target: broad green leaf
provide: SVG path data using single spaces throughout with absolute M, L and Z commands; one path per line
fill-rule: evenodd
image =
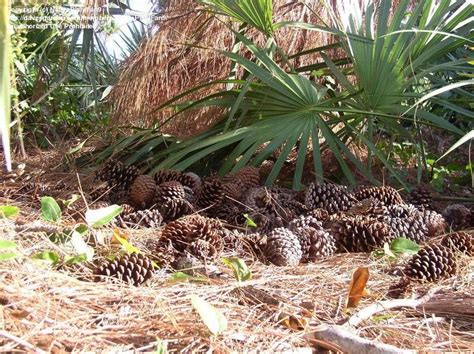
M 254 221 L 254 220 L 251 219 L 247 213 L 243 214 L 243 215 L 246 221 L 246 223 L 245 221 L 247 227 L 255 227 L 253 228 L 257 227 L 257 225 Z
M 78 255 L 70 256 L 66 256 L 64 260 L 66 264 L 70 265 L 74 264 L 78 264 L 87 261 L 87 255 L 85 254 L 80 254 Z
M 415 242 L 405 238 L 401 237 L 397 238 L 396 238 L 391 242 L 390 247 L 390 249 L 395 253 L 401 254 L 402 253 L 415 254 L 420 250 L 420 246 L 416 243 Z
M 39 253 L 32 256 L 32 259 L 37 259 L 45 261 L 51 264 L 52 265 L 56 265 L 59 261 L 59 256 L 57 252 L 51 251 L 45 251 L 40 253 Z
M 94 253 L 94 249 L 86 244 L 83 237 L 80 233 L 76 231 L 72 231 L 69 242 L 74 249 L 78 256 L 79 255 L 84 254 L 89 261 L 92 260 Z
M 19 255 L 17 254 L 12 252 L 9 252 L 5 253 L 0 253 L 0 261 L 4 261 L 16 258 Z
M 108 223 L 122 212 L 122 207 L 118 205 L 111 205 L 111 206 L 94 210 L 90 209 L 86 211 L 85 218 L 88 225 L 93 227 L 97 227 L 105 225 Z
M 194 308 L 199 314 L 204 323 L 208 328 L 210 332 L 214 335 L 218 335 L 224 332 L 227 328 L 227 320 L 225 317 L 220 311 L 203 299 L 195 295 L 191 295 L 191 301 Z
M 232 269 L 235 277 L 239 282 L 249 280 L 251 279 L 252 275 L 251 271 L 248 268 L 244 260 L 241 259 L 237 257 L 223 257 L 222 259 L 223 263 Z
M 17 245 L 15 242 L 7 240 L 4 240 L 0 239 L 0 249 L 12 249 L 18 246 Z
M 41 210 L 42 218 L 47 221 L 56 222 L 60 220 L 61 216 L 61 209 L 60 207 L 54 198 L 47 196 L 41 198 Z
M 14 206 L 7 205 L 4 205 L 0 206 L 0 218 L 8 218 L 14 216 L 18 214 L 20 209 L 18 207 Z

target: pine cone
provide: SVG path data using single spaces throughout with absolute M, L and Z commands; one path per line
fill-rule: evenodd
M 225 193 L 223 188 L 222 183 L 219 179 L 215 178 L 211 178 L 211 179 L 204 181 L 197 195 L 196 200 L 196 204 L 200 209 L 208 208 L 212 206 L 217 206 L 223 201 Z
M 456 260 L 453 251 L 449 248 L 442 245 L 434 244 L 426 246 L 411 258 L 405 268 L 405 273 L 411 278 L 420 280 L 433 281 L 455 274 L 456 270 Z
M 384 222 L 392 228 L 395 237 L 403 237 L 411 240 L 417 243 L 421 243 L 426 241 L 429 235 L 428 228 L 419 214 L 407 217 L 395 217 L 385 216 L 383 219 Z
M 383 246 L 385 242 L 389 242 L 393 237 L 392 231 L 390 227 L 384 223 L 374 218 L 366 216 L 356 216 L 354 217 L 344 217 L 332 223 L 331 228 L 332 233 L 339 245 L 339 248 L 351 252 L 369 252 L 379 247 Z
M 209 210 L 207 214 L 211 217 L 219 219 L 227 222 L 235 226 L 244 225 L 246 218 L 242 215 L 246 212 L 237 205 L 232 203 L 226 202 L 219 205 Z
M 122 204 L 122 211 L 120 215 L 121 216 L 123 217 L 124 216 L 135 212 L 136 211 L 135 207 L 129 204 Z
M 223 189 L 226 199 L 235 200 L 239 201 L 241 198 L 243 194 L 244 190 L 241 184 L 239 183 L 228 182 L 223 184 Z
M 163 220 L 167 222 L 170 221 L 175 220 L 181 217 L 189 214 L 193 212 L 192 206 L 187 200 L 183 199 L 173 199 L 168 202 L 158 207 L 163 216 Z
M 156 185 L 160 186 L 159 185 L 165 182 L 174 181 L 178 181 L 182 175 L 181 172 L 173 170 L 165 169 L 166 170 L 161 170 L 155 173 L 153 177 L 155 181 Z
M 192 206 L 185 197 L 187 197 L 186 188 L 180 182 L 174 181 L 167 181 L 169 182 L 164 182 L 157 187 L 154 200 L 156 206 L 163 216 L 164 221 L 174 220 L 193 211 L 192 210 Z
M 383 206 L 379 213 L 373 213 L 376 214 L 380 214 L 380 213 L 390 217 L 397 218 L 405 218 L 415 216 L 421 216 L 420 212 L 414 205 L 410 204 L 392 204 L 394 205 Z
M 408 202 L 422 209 L 432 209 L 432 202 L 433 202 L 431 190 L 426 186 L 419 185 L 413 189 L 412 190 L 408 198 Z
M 324 222 L 328 220 L 329 216 L 329 214 L 327 210 L 319 208 L 311 210 L 308 214 L 308 216 L 312 216 L 318 220 L 319 221 Z
M 192 172 L 185 172 L 187 173 L 182 173 L 176 180 L 182 184 L 184 186 L 189 188 L 194 192 L 196 192 L 201 186 L 202 182 L 200 177 L 196 174 Z
M 474 255 L 474 243 L 472 235 L 466 232 L 456 232 L 445 235 L 440 241 L 441 245 L 445 246 L 449 248 L 455 252 L 460 252 L 470 256 Z
M 183 186 L 180 182 L 174 181 L 168 181 L 160 184 L 156 189 L 154 201 L 157 206 L 165 204 L 172 200 L 181 199 L 186 199 L 186 192 Z
M 388 186 L 384 186 L 380 187 L 370 187 L 362 188 L 356 191 L 355 191 L 354 195 L 357 200 L 362 200 L 372 198 L 379 200 L 383 205 L 404 204 L 403 199 L 397 190 L 392 187 Z
M 341 211 L 347 211 L 353 204 L 356 201 L 352 194 L 348 191 L 346 187 L 334 184 L 327 184 L 319 185 L 311 183 L 306 192 L 305 201 L 306 206 L 310 209 L 322 208 L 326 210 L 331 214 Z
M 419 213 L 421 213 L 421 217 L 428 229 L 428 237 L 433 237 L 444 233 L 446 229 L 446 223 L 442 215 L 434 211 L 430 210 L 424 210 Z
M 258 168 L 251 166 L 246 166 L 241 169 L 235 174 L 236 179 L 240 181 L 240 182 L 244 187 L 246 189 L 252 188 L 256 187 L 260 185 L 260 172 Z
M 155 195 L 156 184 L 152 176 L 145 175 L 139 175 L 134 181 L 131 186 L 130 192 L 130 196 L 133 202 L 137 207 L 142 209 L 147 208 L 153 204 L 153 200 Z
M 347 213 L 353 215 L 374 215 L 383 214 L 385 208 L 379 200 L 374 198 L 368 198 L 356 202 L 350 207 Z
M 95 201 L 103 200 L 108 201 L 110 201 L 109 194 L 111 190 L 111 187 L 106 183 L 104 182 L 97 186 L 94 186 L 93 190 L 91 190 L 89 194 L 90 196 L 90 200 Z
M 297 227 L 292 230 L 294 234 L 298 237 L 302 251 L 302 262 L 311 262 L 332 255 L 336 250 L 335 238 L 322 228 L 317 228 L 309 226 L 305 227 Z
M 103 277 L 113 277 L 130 284 L 137 286 L 143 283 L 152 277 L 153 273 L 153 266 L 151 260 L 142 254 L 126 254 L 117 257 L 113 260 L 107 262 L 94 270 L 95 280 L 98 281 L 103 279 Z
M 402 277 L 397 283 L 391 285 L 389 288 L 387 293 L 387 297 L 396 299 L 403 298 L 410 288 L 410 283 L 411 285 L 410 279 L 406 277 Z
M 264 210 L 257 210 L 257 211 L 249 214 L 249 218 L 258 226 L 250 229 L 254 232 L 257 232 L 261 234 L 266 234 L 270 233 L 273 229 L 284 226 L 283 220 L 280 218 L 273 215 L 266 214 Z
M 473 211 L 468 208 L 464 205 L 460 204 L 452 204 L 444 209 L 442 215 L 446 221 L 448 225 L 454 230 L 461 230 L 471 228 L 474 226 L 474 215 Z
M 134 180 L 138 175 L 138 169 L 134 166 L 125 166 L 121 161 L 109 160 L 100 170 L 96 172 L 96 179 L 107 182 L 108 185 L 117 189 L 124 190 L 128 190 Z
M 122 205 L 120 204 L 133 204 L 133 202 L 131 199 L 129 190 L 125 190 L 119 189 L 120 190 L 113 189 L 109 194 L 108 198 L 110 202 L 110 203 Z
M 120 216 L 120 224 L 122 227 L 135 228 L 159 228 L 163 221 L 163 218 L 159 210 L 154 209 L 152 210 L 146 209 L 144 210 L 140 210 L 126 214 Z
M 289 230 L 294 232 L 297 228 L 304 228 L 311 227 L 319 230 L 323 230 L 324 229 L 321 221 L 320 221 L 316 218 L 313 216 L 310 215 L 306 216 L 300 216 L 290 221 L 287 227 Z
M 165 245 L 171 244 L 174 249 L 179 253 L 187 252 L 200 259 L 205 259 L 218 257 L 223 248 L 223 230 L 222 225 L 219 220 L 207 218 L 199 215 L 189 215 L 168 223 L 164 228 L 159 242 Z
M 298 265 L 301 260 L 303 254 L 301 248 L 301 246 L 297 236 L 286 228 L 276 228 L 266 237 L 266 244 L 264 247 L 263 252 L 267 260 L 276 265 L 281 266 L 291 266 Z

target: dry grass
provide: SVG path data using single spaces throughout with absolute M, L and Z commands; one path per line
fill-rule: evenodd
M 375 260 L 364 254 L 339 254 L 321 262 L 295 267 L 279 267 L 269 266 L 247 259 L 254 278 L 242 284 L 236 282 L 230 270 L 220 263 L 209 265 L 204 272 L 205 282 L 172 282 L 168 270 L 159 270 L 151 281 L 139 288 L 122 284 L 88 282 L 79 280 L 91 273 L 87 268 L 51 270 L 26 257 L 41 250 L 58 248 L 43 234 L 27 232 L 15 233 L 8 222 L 2 222 L 2 238 L 10 238 L 17 241 L 24 256 L 14 261 L 0 262 L 0 296 L 1 310 L 0 351 L 41 349 L 47 351 L 152 350 L 160 343 L 165 343 L 169 350 L 202 351 L 210 349 L 222 352 L 257 350 L 281 350 L 312 346 L 303 336 L 322 323 L 342 323 L 349 317 L 342 309 L 352 273 L 358 266 L 368 266 L 371 274 L 368 286 L 371 296 L 363 300 L 359 309 L 384 298 L 388 287 L 399 279 L 387 272 L 393 267 L 384 259 Z M 362 323 L 356 332 L 361 336 L 406 348 L 422 350 L 472 350 L 473 310 L 474 303 L 472 282 L 473 266 L 472 259 L 463 259 L 463 266 L 459 275 L 437 284 L 442 290 L 424 312 L 395 310 L 378 315 Z M 229 321 L 228 329 L 221 335 L 212 337 L 192 307 L 190 299 L 191 294 L 198 295 L 218 308 Z M 291 329 L 278 323 L 286 314 L 308 320 L 309 324 L 299 330 Z M 138 231 L 130 240 L 138 245 L 153 234 Z M 412 294 L 423 295 L 432 285 L 419 285 L 414 287 Z M 101 230 L 107 234 L 112 235 L 112 230 Z M 462 300 L 463 311 L 458 310 Z
M 31 255 L 47 250 L 53 250 L 63 255 L 65 250 L 49 240 L 46 233 L 29 230 L 39 219 L 39 202 L 37 197 L 27 193 L 21 198 L 15 198 L 16 184 L 4 180 L 1 186 L 0 204 L 15 204 L 21 208 L 21 215 L 15 221 L 0 219 L 0 238 L 14 240 L 18 245 L 19 258 L 11 261 L 0 262 L 0 351 L 49 351 L 53 352 L 151 350 L 164 343 L 170 351 L 204 351 L 210 349 L 220 352 L 267 351 L 280 351 L 315 347 L 305 336 L 322 324 L 342 324 L 356 311 L 386 298 L 389 287 L 400 279 L 390 271 L 395 267 L 386 259 L 376 259 L 367 254 L 339 254 L 320 262 L 291 267 L 278 267 L 261 264 L 248 255 L 244 257 L 252 272 L 254 278 L 242 284 L 236 282 L 231 271 L 218 261 L 198 271 L 206 278 L 203 282 L 172 282 L 170 269 L 158 270 L 154 278 L 139 288 L 122 284 L 89 282 L 91 271 L 87 263 L 74 268 L 63 266 L 53 269 L 31 259 Z M 404 348 L 420 350 L 467 351 L 472 349 L 474 314 L 473 258 L 463 257 L 458 275 L 435 284 L 415 284 L 406 297 L 420 297 L 436 286 L 440 289 L 424 309 L 412 310 L 395 309 L 375 315 L 358 326 L 356 332 L 359 336 Z M 57 166 L 60 152 L 37 154 L 28 163 L 23 176 L 33 175 L 38 177 L 38 183 L 49 183 L 54 196 L 65 198 L 79 190 L 77 175 L 86 189 L 87 179 L 80 171 L 59 172 L 51 168 Z M 194 294 L 200 296 L 220 310 L 228 320 L 228 328 L 222 335 L 212 336 L 191 306 L 190 297 Z M 371 295 L 363 299 L 357 309 L 345 314 L 344 304 L 353 271 L 359 266 L 369 266 L 370 277 L 367 287 Z M 105 238 L 104 244 L 95 249 L 100 257 L 118 252 L 117 247 L 110 243 L 113 231 L 110 227 L 92 231 L 96 239 Z M 157 237 L 158 230 L 128 231 L 130 241 L 144 251 L 148 239 Z M 294 330 L 280 323 L 288 314 L 300 320 L 302 327 Z M 78 223 L 70 216 L 66 215 L 61 226 Z M 61 182 L 61 187 L 53 188 Z
M 113 111 L 114 122 L 148 126 L 154 122 L 162 122 L 170 115 L 170 111 L 156 112 L 156 108 L 174 96 L 186 90 L 214 80 L 227 78 L 230 67 L 230 59 L 212 50 L 191 47 L 187 44 L 196 44 L 202 47 L 212 49 L 230 50 L 234 42 L 233 33 L 225 26 L 230 24 L 226 17 L 213 17 L 209 13 L 201 11 L 196 2 L 191 0 L 171 0 L 156 23 L 158 30 L 152 38 L 142 44 L 139 50 L 124 63 L 117 83 L 109 96 Z M 303 21 L 320 24 L 329 19 L 328 11 L 316 0 L 306 1 L 306 6 L 300 1 L 289 2 L 281 1 L 274 1 L 275 21 Z M 164 132 L 184 136 L 196 134 L 217 121 L 221 116 L 222 111 L 216 107 L 197 110 L 191 110 L 164 127 Z M 332 42 L 331 36 L 317 32 L 282 29 L 276 33 L 276 42 L 285 52 L 292 54 Z M 304 56 L 304 59 L 295 59 L 290 62 L 296 68 L 321 60 L 318 54 Z M 199 95 L 191 95 L 186 99 L 196 99 L 223 89 L 223 84 L 199 91 Z M 262 35 L 249 33 L 256 42 L 263 42 Z

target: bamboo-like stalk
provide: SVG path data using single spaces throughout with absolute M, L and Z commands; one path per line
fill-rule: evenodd
M 10 47 L 10 38 L 8 25 L 9 21 L 9 5 L 7 0 L 0 0 L 0 88 L 0 130 L 2 138 L 2 143 L 4 152 L 4 156 L 7 172 L 11 171 L 10 133 L 9 124 L 10 126 L 10 58 L 11 54 Z

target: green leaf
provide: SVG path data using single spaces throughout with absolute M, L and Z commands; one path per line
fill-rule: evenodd
M 86 211 L 85 218 L 88 225 L 93 227 L 97 227 L 102 226 L 108 223 L 122 212 L 122 207 L 117 205 L 111 205 L 111 206 L 94 210 L 90 209 Z
M 170 282 L 200 282 L 198 283 L 208 282 L 208 278 L 201 276 L 193 276 L 180 271 L 172 274 L 171 275 L 169 279 Z
M 75 231 L 79 233 L 83 236 L 84 236 L 88 233 L 89 229 L 87 225 L 83 224 L 79 224 L 74 228 L 74 232 Z
M 63 201 L 63 204 L 68 208 L 74 203 L 81 198 L 81 196 L 76 194 L 73 194 L 70 199 L 66 200 Z
M 32 256 L 32 259 L 37 259 L 45 261 L 49 263 L 54 266 L 55 265 L 59 262 L 59 256 L 57 252 L 51 251 L 45 251 L 40 253 L 39 253 Z
M 12 252 L 9 252 L 5 253 L 1 253 L 0 256 L 0 261 L 4 261 L 12 259 L 17 257 L 19 255 L 17 254 Z
M 43 219 L 47 221 L 56 222 L 60 220 L 61 216 L 61 209 L 60 207 L 54 198 L 47 196 L 41 198 L 41 212 Z
M 86 139 L 80 143 L 76 146 L 72 148 L 65 154 L 70 155 L 71 155 L 83 149 L 85 143 L 86 143 L 88 139 Z
M 88 246 L 86 242 L 84 240 L 83 235 L 76 231 L 72 231 L 71 235 L 70 233 L 70 238 L 68 242 L 73 247 L 78 256 L 83 254 L 85 255 L 87 260 L 92 260 L 94 254 L 94 250 L 92 247 Z
M 0 239 L 0 249 L 12 249 L 18 246 L 17 245 L 15 242 L 7 240 L 4 240 Z
M 396 256 L 392 251 L 390 248 L 390 245 L 388 243 L 384 243 L 384 248 L 383 246 L 384 251 L 384 255 L 389 256 L 391 258 L 396 258 Z
M 167 341 L 164 341 L 158 338 L 157 337 L 156 344 L 153 354 L 166 354 L 168 353 L 167 346 Z
M 213 306 L 203 299 L 195 295 L 191 295 L 191 301 L 194 308 L 199 314 L 204 323 L 208 328 L 213 335 L 217 335 L 223 333 L 227 328 L 227 320 L 223 314 Z
M 4 205 L 0 206 L 0 218 L 8 218 L 14 216 L 18 214 L 20 209 L 18 207 L 14 206 L 7 205 Z
M 246 221 L 246 223 L 245 221 L 247 227 L 252 227 L 256 228 L 257 226 L 258 225 L 254 222 L 255 221 L 251 219 L 247 213 L 243 214 L 243 215 Z
M 420 250 L 420 246 L 416 243 L 415 242 L 405 238 L 401 237 L 397 238 L 396 238 L 391 242 L 390 246 L 390 250 L 391 250 L 396 254 L 408 253 L 409 254 L 415 254 Z
M 460 146 L 469 141 L 473 139 L 474 139 L 474 130 L 471 130 L 471 131 L 467 133 L 454 144 L 439 158 L 436 161 L 436 162 L 440 160 L 452 152 Z
M 127 253 L 131 254 L 134 253 L 140 253 L 140 250 L 127 241 L 125 238 L 121 237 L 118 231 L 119 230 L 115 230 L 113 236 L 123 247 Z
M 66 256 L 65 259 L 65 263 L 69 265 L 78 264 L 87 261 L 87 255 L 85 254 L 81 254 L 77 255 L 71 256 Z
M 251 271 L 248 268 L 244 260 L 241 259 L 237 257 L 223 257 L 222 259 L 223 263 L 232 269 L 235 277 L 239 282 L 249 280 L 251 279 L 252 275 Z

